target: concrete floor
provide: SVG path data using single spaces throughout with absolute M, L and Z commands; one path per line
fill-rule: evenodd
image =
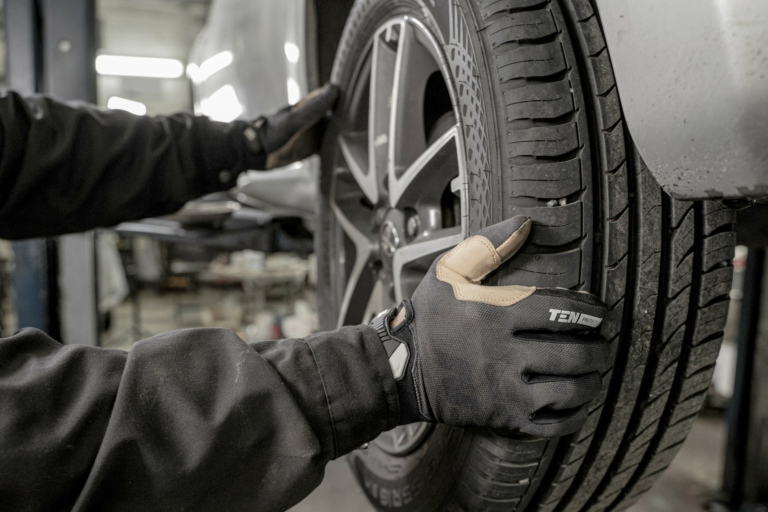
M 326 474 L 323 483 L 311 494 L 299 504 L 289 510 L 289 512 L 376 512 L 367 499 L 357 483 L 347 463 L 345 457 L 332 462 L 326 467 Z
M 668 470 L 650 491 L 628 511 L 633 512 L 705 512 L 702 504 L 712 498 L 721 485 L 721 473 L 725 441 L 725 426 L 721 417 L 701 416 L 678 455 Z M 201 294 L 175 294 L 159 296 L 148 292 L 142 294 L 141 315 L 143 329 L 152 334 L 157 334 L 177 328 L 198 326 L 202 324 L 198 316 L 202 311 L 231 297 L 232 291 L 208 290 Z M 328 464 L 323 484 L 302 502 L 293 508 L 290 512 L 375 512 L 358 486 L 345 460 L 341 459 Z M 118 333 L 123 332 L 130 324 L 131 310 L 129 305 L 125 304 L 113 311 L 113 330 L 104 336 L 111 339 L 106 345 L 112 348 L 130 349 L 133 340 L 112 338 Z
M 703 414 L 697 421 L 682 448 L 668 469 L 651 490 L 635 505 L 628 510 L 631 512 L 705 512 L 704 504 L 714 498 L 721 487 L 726 439 L 726 428 L 722 417 Z

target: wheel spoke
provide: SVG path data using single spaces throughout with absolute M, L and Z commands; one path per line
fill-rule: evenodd
M 366 267 L 371 257 L 372 253 L 371 243 L 365 235 L 357 229 L 334 202 L 331 202 L 331 207 L 336 218 L 344 233 L 348 236 L 355 246 L 355 261 L 348 279 L 342 301 L 337 326 L 340 327 L 346 324 L 348 320 L 350 307 L 354 298 L 360 300 L 360 295 L 365 292 L 366 282 L 372 280 L 365 273 Z
M 370 168 L 366 171 L 365 166 L 368 156 L 364 145 L 367 139 L 366 135 L 347 133 L 349 134 L 339 136 L 339 145 L 344 159 L 352 175 L 360 188 L 368 199 L 373 205 L 377 204 L 379 196 L 378 194 L 377 175 Z
M 390 206 L 394 208 L 398 207 L 402 200 L 406 200 L 410 197 L 408 193 L 412 186 L 415 190 L 421 185 L 433 184 L 440 186 L 442 182 L 455 177 L 459 174 L 458 158 L 459 150 L 457 142 L 459 131 L 459 126 L 455 126 L 445 133 L 422 153 L 398 179 L 394 172 L 389 173 L 389 192 Z M 440 197 L 439 190 L 434 196 Z M 446 180 L 441 179 L 445 173 Z
M 404 267 L 409 264 L 417 260 L 446 251 L 460 243 L 464 238 L 461 227 L 446 229 L 435 232 L 429 239 L 402 247 L 395 252 L 393 259 L 393 277 L 395 288 L 395 297 L 398 304 L 406 295 L 407 290 L 404 281 Z
M 381 280 L 377 280 L 370 295 L 362 321 L 363 324 L 368 324 L 378 314 L 386 309 L 389 304 L 384 295 L 386 288 L 385 284 Z
M 370 174 L 373 180 L 386 172 L 390 138 L 390 124 L 393 88 L 398 51 L 397 46 L 400 24 L 393 24 L 378 33 L 373 43 L 370 87 L 368 131 L 368 149 Z
M 401 428 L 397 428 L 388 432 L 391 436 L 393 446 L 396 451 L 400 451 L 414 435 L 417 434 L 421 426 L 420 424 L 412 424 L 408 425 L 405 425 Z
M 424 152 L 427 146 L 423 115 L 424 107 L 424 92 L 429 78 L 440 69 L 432 53 L 423 45 L 421 31 L 416 29 L 412 20 L 406 20 L 401 24 L 396 64 L 394 72 L 394 84 L 392 94 L 392 105 L 389 132 L 389 158 L 388 173 L 397 179 Z

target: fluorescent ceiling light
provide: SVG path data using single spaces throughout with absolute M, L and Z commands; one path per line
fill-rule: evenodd
M 294 64 L 298 62 L 300 57 L 300 51 L 297 45 L 291 42 L 286 42 L 284 46 L 285 55 L 289 62 L 294 63 Z
M 96 58 L 96 69 L 99 74 L 104 75 L 127 76 L 157 78 L 178 78 L 184 75 L 184 66 L 181 61 L 174 59 L 105 55 L 101 55 Z
M 298 84 L 296 80 L 292 78 L 288 78 L 287 83 L 288 102 L 290 105 L 294 105 L 301 100 L 301 92 Z
M 107 107 L 108 109 L 117 110 L 123 110 L 140 116 L 147 114 L 147 109 L 146 105 L 140 102 L 134 101 L 119 97 L 115 96 L 108 99 Z
M 231 122 L 240 116 L 243 112 L 243 108 L 232 85 L 225 85 L 214 93 L 209 97 L 202 100 L 200 104 L 200 108 L 203 115 L 210 117 L 213 121 Z

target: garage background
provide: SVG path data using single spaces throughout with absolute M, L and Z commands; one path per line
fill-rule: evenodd
M 138 340 L 172 329 L 201 326 L 232 328 L 246 341 L 305 336 L 317 330 L 316 262 L 312 247 L 313 215 L 308 211 L 286 210 L 249 195 L 243 183 L 245 197 L 217 197 L 208 199 L 216 211 L 202 216 L 193 208 L 188 218 L 164 219 L 165 224 L 135 225 L 69 237 L 11 243 L 0 240 L 0 330 L 6 337 L 22 326 L 40 327 L 59 339 L 81 339 L 90 344 L 127 350 Z M 287 20 L 281 36 L 263 44 L 233 48 L 234 56 L 208 50 L 217 46 L 209 0 L 102 0 L 76 3 L 83 9 L 63 9 L 52 0 L 37 2 L 4 0 L 0 40 L 0 87 L 10 87 L 26 93 L 49 92 L 66 99 L 91 101 L 103 108 L 117 108 L 148 115 L 195 112 L 226 120 L 252 117 L 298 99 L 317 83 L 317 62 L 308 62 L 301 72 L 295 70 L 305 41 L 290 38 L 290 24 Z M 737 498 L 745 463 L 739 428 L 744 433 L 744 403 L 751 399 L 744 382 L 753 367 L 742 359 L 739 367 L 739 346 L 762 358 L 754 343 L 765 338 L 760 302 L 765 254 L 763 250 L 739 245 L 734 258 L 735 276 L 726 335 L 706 407 L 670 469 L 631 511 L 695 511 Z M 329 465 L 324 483 L 293 511 L 364 511 L 373 510 L 343 459 Z M 252 56 L 251 67 L 257 70 L 281 61 L 286 76 L 278 85 L 253 83 L 252 89 L 243 91 L 226 82 L 239 64 Z M 108 65 L 113 57 L 141 58 L 131 72 L 111 72 Z M 243 217 L 245 212 L 250 223 L 233 235 L 227 223 L 233 215 Z M 313 173 L 312 162 L 300 169 L 302 180 Z M 731 427 L 730 442 L 726 421 L 728 413 Z

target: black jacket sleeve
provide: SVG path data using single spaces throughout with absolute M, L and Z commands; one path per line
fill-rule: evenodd
M 89 105 L 65 104 L 43 96 L 24 98 L 13 92 L 0 93 L 0 238 L 13 239 L 50 236 L 117 224 L 124 221 L 173 213 L 189 200 L 233 186 L 239 173 L 249 168 L 263 168 L 264 157 L 257 143 L 247 140 L 244 133 L 249 124 L 241 120 L 226 124 L 187 114 L 169 116 L 143 117 L 120 111 L 101 111 Z
M 303 339 L 245 344 L 231 330 L 199 329 L 172 332 L 137 343 L 130 352 L 58 344 L 40 331 L 28 329 L 0 342 L 0 500 L 2 511 L 43 510 L 108 511 L 164 510 L 241 511 L 282 511 L 297 503 L 321 482 L 326 463 L 398 424 L 399 406 L 395 384 L 382 345 L 371 327 L 352 327 Z

